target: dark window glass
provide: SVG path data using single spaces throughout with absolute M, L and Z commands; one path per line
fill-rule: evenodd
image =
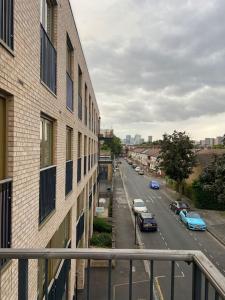
M 0 39 L 4 41 L 12 50 L 13 48 L 13 0 L 0 0 Z

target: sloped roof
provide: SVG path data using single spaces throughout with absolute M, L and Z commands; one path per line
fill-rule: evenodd
M 204 149 L 202 150 L 201 150 L 196 153 L 197 163 L 201 165 L 202 167 L 206 167 L 213 161 L 215 156 L 220 156 L 224 154 L 225 154 L 225 149 Z

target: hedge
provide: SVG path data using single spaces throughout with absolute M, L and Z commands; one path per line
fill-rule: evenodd
M 107 222 L 104 218 L 99 218 L 95 217 L 93 223 L 93 227 L 94 231 L 100 232 L 101 234 L 101 232 L 110 233 L 112 232 L 112 225 Z
M 100 233 L 94 233 L 91 239 L 91 245 L 96 247 L 111 248 L 112 244 L 112 238 L 110 233 L 107 233 L 104 232 Z

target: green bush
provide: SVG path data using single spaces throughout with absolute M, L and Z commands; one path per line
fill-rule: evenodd
M 94 233 L 91 239 L 91 245 L 96 247 L 111 248 L 112 244 L 112 240 L 111 235 L 112 234 L 104 232 L 102 233 Z
M 94 231 L 96 231 L 102 233 L 100 232 L 111 233 L 112 231 L 112 225 L 108 223 L 105 219 L 101 218 L 94 218 L 93 227 Z

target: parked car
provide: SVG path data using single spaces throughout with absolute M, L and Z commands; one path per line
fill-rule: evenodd
M 138 165 L 135 169 L 136 172 L 139 172 L 140 171 L 140 167 Z
M 132 165 L 132 161 L 130 160 L 128 160 L 128 164 L 131 165 Z
M 205 222 L 198 213 L 197 213 L 193 211 L 188 212 L 187 210 L 181 210 L 179 215 L 182 222 L 186 225 L 188 229 L 193 230 L 198 230 L 205 231 L 207 227 Z
M 134 199 L 133 202 L 132 208 L 133 212 L 138 214 L 139 213 L 146 212 L 148 211 L 146 206 L 143 200 L 141 199 Z
M 133 163 L 132 166 L 134 169 L 137 167 L 137 164 Z
M 157 223 L 155 217 L 152 213 L 140 213 L 137 218 L 137 222 L 141 231 L 157 231 Z
M 182 210 L 186 209 L 184 210 L 188 211 L 190 210 L 190 206 L 185 202 L 181 201 L 174 201 L 169 204 L 171 205 L 169 205 L 171 210 L 172 210 L 177 214 L 179 214 L 181 210 Z
M 151 189 L 159 189 L 160 187 L 159 182 L 155 180 L 151 180 L 153 181 L 150 181 L 149 186 Z
M 137 173 L 140 175 L 144 175 L 144 171 L 142 169 Z

